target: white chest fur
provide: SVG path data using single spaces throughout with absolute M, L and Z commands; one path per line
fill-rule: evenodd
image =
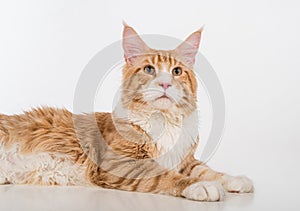
M 197 141 L 198 131 L 197 116 L 197 112 L 195 112 L 189 116 L 185 118 L 180 119 L 179 124 L 178 122 L 170 121 L 167 117 L 163 128 L 162 135 L 156 140 L 157 146 L 160 152 L 160 156 L 156 160 L 159 164 L 166 168 L 171 169 L 176 169 L 181 162 L 187 154 L 191 148 Z M 156 122 L 157 126 L 159 124 Z M 153 135 L 150 133 L 151 137 Z
M 151 113 L 147 112 L 137 112 L 133 113 L 120 107 L 116 114 L 119 117 L 124 117 L 135 124 L 139 125 L 140 127 L 148 133 L 155 142 L 160 155 L 155 160 L 162 166 L 166 168 L 171 169 L 177 168 L 178 164 L 180 164 L 191 148 L 197 142 L 198 130 L 198 113 L 199 112 L 195 111 L 190 115 L 184 118 L 180 115 L 175 113 L 170 113 L 166 115 L 161 113 L 155 112 Z

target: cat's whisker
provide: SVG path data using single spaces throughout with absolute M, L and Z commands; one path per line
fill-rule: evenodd
M 112 188 L 130 191 L 170 194 L 174 196 L 203 201 L 218 201 L 223 199 L 224 194 L 222 186 L 231 192 L 253 192 L 253 187 L 251 181 L 245 177 L 234 177 L 214 171 L 198 160 L 194 156 L 198 142 L 197 101 L 197 81 L 192 69 L 200 42 L 201 30 L 196 31 L 174 50 L 155 50 L 148 47 L 138 35 L 133 28 L 124 23 L 123 39 L 124 57 L 126 63 L 123 67 L 123 81 L 120 99 L 115 110 L 111 113 L 105 112 L 98 112 L 87 114 L 74 114 L 66 110 L 46 107 L 31 110 L 20 115 L 0 115 L 0 184 L 69 185 L 96 185 L 105 188 Z M 182 61 L 177 60 L 178 56 Z

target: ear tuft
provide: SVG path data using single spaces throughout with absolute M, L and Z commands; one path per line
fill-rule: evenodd
M 122 19 L 122 23 L 124 27 L 129 26 L 124 19 L 123 21 Z

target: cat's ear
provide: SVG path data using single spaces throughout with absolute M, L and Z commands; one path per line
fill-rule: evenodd
M 126 62 L 130 64 L 133 64 L 135 61 L 136 57 L 145 54 L 149 49 L 149 48 L 140 37 L 135 30 L 124 22 L 123 23 L 124 27 L 123 32 L 123 38 L 122 42 L 124 53 L 124 57 Z
M 176 53 L 185 65 L 192 68 L 194 65 L 195 61 L 195 57 L 198 51 L 200 43 L 201 36 L 203 29 L 203 27 L 196 31 L 186 38 L 184 42 L 179 45 L 175 50 Z

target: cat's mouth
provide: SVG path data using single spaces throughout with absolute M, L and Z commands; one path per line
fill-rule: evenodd
M 155 99 L 158 100 L 163 99 L 167 99 L 171 101 L 171 98 L 169 97 L 165 94 L 163 94 L 163 95 Z

